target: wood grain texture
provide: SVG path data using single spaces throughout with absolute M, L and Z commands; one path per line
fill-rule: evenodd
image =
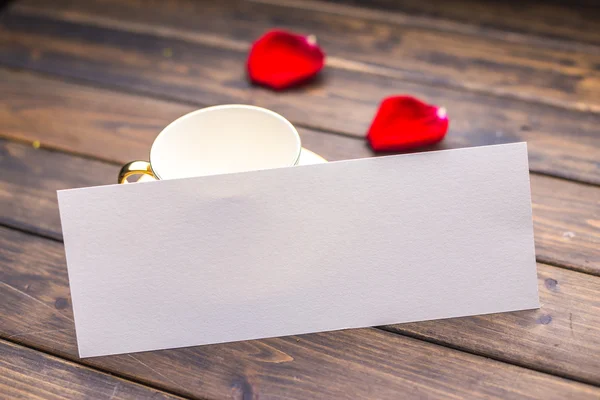
M 0 189 L 0 224 L 16 227 L 27 231 L 57 239 L 62 239 L 56 194 L 56 190 L 77 187 L 93 186 L 116 183 L 119 166 L 55 153 L 40 149 L 36 150 L 31 146 L 20 145 L 2 140 L 0 144 L 0 170 L 2 171 Z
M 400 12 L 418 18 L 426 18 L 421 24 L 427 26 L 435 26 L 437 21 L 442 20 L 442 27 L 447 19 L 479 27 L 479 31 L 484 35 L 493 29 L 537 35 L 552 39 L 575 41 L 571 45 L 576 46 L 580 42 L 600 45 L 600 32 L 597 27 L 600 22 L 600 8 L 595 0 L 563 1 L 546 1 L 534 0 L 510 1 L 494 0 L 490 1 L 468 0 L 437 0 L 424 2 L 419 0 L 328 0 L 341 4 L 352 4 L 363 7 L 376 8 L 386 12 Z
M 542 308 L 534 312 L 530 311 L 488 315 L 387 326 L 389 330 L 428 340 L 524 366 L 536 368 L 542 364 L 545 371 L 565 376 L 579 376 L 589 382 L 600 383 L 600 360 L 597 356 L 600 352 L 600 278 L 545 265 L 538 264 L 539 291 Z M 585 359 L 574 360 L 580 352 L 595 355 Z M 573 368 L 574 364 L 578 364 L 576 373 Z
M 36 351 L 4 340 L 0 340 L 0 391 L 3 399 L 101 399 L 177 399 L 178 397 L 159 391 L 91 369 L 87 367 Z
M 0 135 L 28 142 L 39 141 L 42 147 L 58 149 L 120 164 L 135 159 L 146 159 L 152 142 L 159 131 L 171 121 L 192 110 L 193 106 L 151 99 L 56 81 L 25 73 L 12 72 L 0 69 L 0 90 L 8 95 L 0 100 Z M 6 169 L 14 171 L 4 178 L 7 196 L 4 200 L 5 208 L 13 211 L 2 217 L 5 223 L 60 239 L 60 228 L 56 210 L 54 189 L 113 183 L 119 167 L 88 161 L 11 144 L 4 149 Z M 600 274 L 600 188 L 536 175 L 531 176 L 537 257 L 539 261 L 563 265 L 576 270 Z M 362 140 L 300 128 L 299 132 L 304 146 L 331 160 L 337 160 L 369 157 L 375 155 Z M 531 163 L 535 156 L 530 147 Z M 15 193 L 21 200 L 14 202 Z
M 479 35 L 443 32 L 417 26 L 365 18 L 370 12 L 366 9 L 340 13 L 343 8 L 338 5 L 291 0 L 272 0 L 268 2 L 174 0 L 165 2 L 130 0 L 98 0 L 82 2 L 62 0 L 49 3 L 42 0 L 28 0 L 14 4 L 14 12 L 27 15 L 41 15 L 64 20 L 162 36 L 181 35 L 210 35 L 220 39 L 223 45 L 247 46 L 249 42 L 274 26 L 316 36 L 328 55 L 328 67 L 347 68 L 390 75 L 390 78 L 477 91 L 515 98 L 520 98 L 577 109 L 600 111 L 600 72 L 596 67 L 600 62 L 600 52 L 588 53 L 551 49 L 526 43 L 512 43 Z
M 443 347 L 422 341 L 370 328 L 150 352 L 77 360 L 74 332 L 62 243 L 2 228 L 0 238 L 2 282 L 0 286 L 0 336 L 99 368 L 135 378 L 183 395 L 211 398 L 285 398 L 289 399 L 326 398 L 429 398 L 536 398 L 563 399 L 568 397 L 597 398 L 600 394 L 598 388 Z M 600 370 L 593 354 L 586 352 L 587 347 L 572 355 L 570 367 L 576 372 L 597 374 Z M 581 309 L 587 306 L 574 299 L 573 310 L 574 320 L 583 324 L 577 329 L 590 329 L 590 337 L 597 339 L 597 319 L 585 319 Z M 555 339 L 566 346 L 574 339 L 569 336 Z M 520 342 L 524 345 L 543 347 L 545 343 L 541 342 Z M 595 288 L 584 281 L 584 287 L 596 295 Z M 536 329 L 547 329 L 549 325 L 536 324 Z M 536 318 L 537 311 L 531 311 L 531 318 Z M 548 268 L 540 264 L 540 271 Z
M 250 85 L 245 76 L 245 50 L 230 50 L 207 44 L 68 23 L 38 18 L 7 14 L 0 22 L 0 64 L 26 68 L 135 92 L 184 102 L 198 106 L 228 103 L 245 103 L 264 106 L 280 113 L 299 126 L 363 137 L 382 98 L 396 93 L 411 93 L 435 104 L 446 105 L 451 121 L 448 136 L 436 149 L 503 143 L 524 140 L 529 142 L 530 167 L 534 171 L 600 184 L 600 136 L 598 132 L 600 114 L 579 112 L 525 102 L 411 83 L 381 76 L 343 69 L 327 68 L 321 79 L 301 89 L 278 93 Z M 9 82 L 5 84 L 11 92 L 25 92 Z M 163 56 L 164 49 L 169 49 L 170 57 Z
M 600 188 L 563 181 L 558 181 L 552 178 L 531 176 L 532 202 L 534 221 L 536 252 L 539 261 L 553 263 L 584 272 L 600 275 Z
M 186 104 L 164 101 L 141 96 L 125 94 L 87 86 L 72 84 L 22 72 L 11 71 L 0 68 L 0 90 L 5 96 L 0 97 L 0 136 L 31 143 L 37 140 L 43 148 L 56 149 L 120 164 L 136 159 L 148 159 L 150 147 L 157 134 L 173 120 L 198 108 Z M 298 128 L 303 146 L 309 149 L 317 149 L 328 159 L 356 158 L 373 154 L 364 141 L 346 140 L 340 135 L 328 135 L 306 128 Z M 98 180 L 95 184 L 102 184 L 105 180 Z M 355 157 L 348 156 L 354 150 Z

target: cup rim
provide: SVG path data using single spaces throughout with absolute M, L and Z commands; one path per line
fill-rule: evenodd
M 150 148 L 149 155 L 149 161 L 152 171 L 157 179 L 162 180 L 159 173 L 153 168 L 152 155 L 155 144 L 161 135 L 165 135 L 171 126 L 186 118 L 190 118 L 202 113 L 222 109 L 229 109 L 233 108 L 238 109 L 249 109 L 262 112 L 277 118 L 284 122 L 290 129 L 294 136 L 297 148 L 295 160 L 290 164 L 283 167 L 288 167 L 297 165 L 301 155 L 302 147 L 300 135 L 294 125 L 287 119 L 280 114 L 266 108 L 252 105 L 241 104 L 237 104 L 227 104 L 211 106 L 198 109 L 185 114 L 174 120 L 161 130 L 154 140 Z

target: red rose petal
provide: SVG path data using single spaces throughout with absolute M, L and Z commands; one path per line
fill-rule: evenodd
M 324 66 L 325 55 L 318 45 L 314 44 L 314 39 L 292 33 L 279 30 L 273 30 L 266 33 L 253 44 L 247 62 L 248 75 L 253 82 L 279 90 L 301 83 L 315 76 Z
M 383 100 L 367 134 L 367 138 L 373 150 L 378 151 L 396 151 L 412 149 L 433 144 L 442 140 L 447 132 L 449 123 L 445 109 L 430 105 L 410 96 L 393 96 Z

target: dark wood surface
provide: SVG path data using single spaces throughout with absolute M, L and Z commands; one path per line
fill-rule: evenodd
M 380 73 L 362 69 L 329 67 L 321 78 L 302 90 L 274 93 L 248 84 L 244 67 L 249 42 L 220 37 L 217 32 L 197 34 L 171 27 L 155 30 L 153 25 L 143 29 L 136 23 L 106 21 L 95 14 L 88 15 L 87 20 L 98 17 L 100 24 L 74 22 L 60 18 L 35 15 L 16 7 L 14 11 L 9 10 L 0 22 L 0 64 L 12 67 L 24 68 L 69 79 L 197 106 L 241 102 L 263 106 L 281 113 L 298 126 L 360 137 L 364 136 L 381 99 L 393 93 L 410 93 L 447 108 L 452 121 L 448 138 L 435 149 L 503 143 L 523 140 L 528 141 L 532 171 L 593 183 L 600 183 L 597 156 L 600 152 L 600 136 L 596 133 L 600 120 L 600 113 L 579 111 L 540 103 L 466 90 L 457 90 L 434 84 L 426 85 L 398 78 L 395 73 Z M 490 43 L 488 51 L 495 51 L 495 45 Z M 163 56 L 167 48 L 171 57 Z
M 427 27 L 389 22 L 376 16 L 366 19 L 362 9 L 352 12 L 345 8 L 320 2 L 286 1 L 287 7 L 281 7 L 279 1 L 206 1 L 180 0 L 153 3 L 152 7 L 138 8 L 138 1 L 93 1 L 74 3 L 69 0 L 62 0 L 49 3 L 42 0 L 27 0 L 14 7 L 19 14 L 53 18 L 80 24 L 90 23 L 98 26 L 139 33 L 181 38 L 245 51 L 250 38 L 257 37 L 272 26 L 284 26 L 295 31 L 313 34 L 325 49 L 331 49 L 328 65 L 335 68 L 375 72 L 395 78 L 415 82 L 434 83 L 438 86 L 464 88 L 477 91 L 562 105 L 577 109 L 600 109 L 600 75 L 596 68 L 600 58 L 600 52 L 583 53 L 480 37 L 475 35 L 433 30 Z M 172 52 L 174 60 L 182 55 Z M 197 33 L 197 26 L 202 26 L 202 32 Z
M 44 399 L 69 399 L 98 398 L 115 400 L 120 399 L 177 399 L 178 397 L 118 378 L 102 372 L 75 363 L 0 339 L 0 386 L 3 398 Z
M 485 398 L 600 398 L 600 58 L 600 17 L 595 6 L 583 0 L 574 5 L 528 0 L 517 5 L 498 1 L 455 0 L 426 3 L 411 0 L 362 2 L 358 1 L 175 1 L 127 0 L 59 1 L 17 0 L 0 13 L 0 294 L 0 392 L 8 397 L 71 398 L 136 398 L 180 396 L 194 398 Z M 529 148 L 536 249 L 541 308 L 537 310 L 434 321 L 79 360 L 78 356 L 55 190 L 112 183 L 122 162 L 146 157 L 153 138 L 168 122 L 200 106 L 231 102 L 258 104 L 281 112 L 298 125 L 304 146 L 332 160 L 374 156 L 363 137 L 381 98 L 394 93 L 410 93 L 448 108 L 452 124 L 447 139 L 433 150 L 526 140 Z M 315 34 L 329 56 L 323 76 L 306 87 L 281 94 L 248 85 L 243 67 L 250 40 L 274 26 Z
M 534 0 L 493 0 L 485 2 L 474 0 L 451 0 L 426 2 L 419 0 L 332 0 L 340 4 L 364 5 L 367 1 L 371 6 L 377 6 L 382 12 L 393 11 L 406 21 L 414 24 L 427 26 L 434 29 L 441 24 L 442 29 L 473 33 L 488 37 L 502 36 L 507 40 L 530 43 L 537 43 L 547 46 L 562 46 L 566 48 L 587 49 L 593 51 L 594 47 L 586 47 L 585 44 L 600 45 L 600 32 L 597 27 L 600 16 L 600 8 L 597 0 L 553 0 L 541 2 Z M 537 36 L 541 36 L 542 40 L 536 41 Z M 535 35 L 519 35 L 522 33 Z

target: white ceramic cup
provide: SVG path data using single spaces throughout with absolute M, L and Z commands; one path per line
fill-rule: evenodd
M 287 119 L 272 111 L 255 106 L 234 104 L 210 107 L 194 111 L 179 118 L 171 123 L 159 133 L 151 147 L 149 161 L 133 161 L 123 166 L 119 174 L 119 183 L 126 183 L 129 176 L 139 174 L 149 175 L 156 179 L 173 179 L 293 166 L 298 164 L 302 150 L 300 137 L 296 129 Z

